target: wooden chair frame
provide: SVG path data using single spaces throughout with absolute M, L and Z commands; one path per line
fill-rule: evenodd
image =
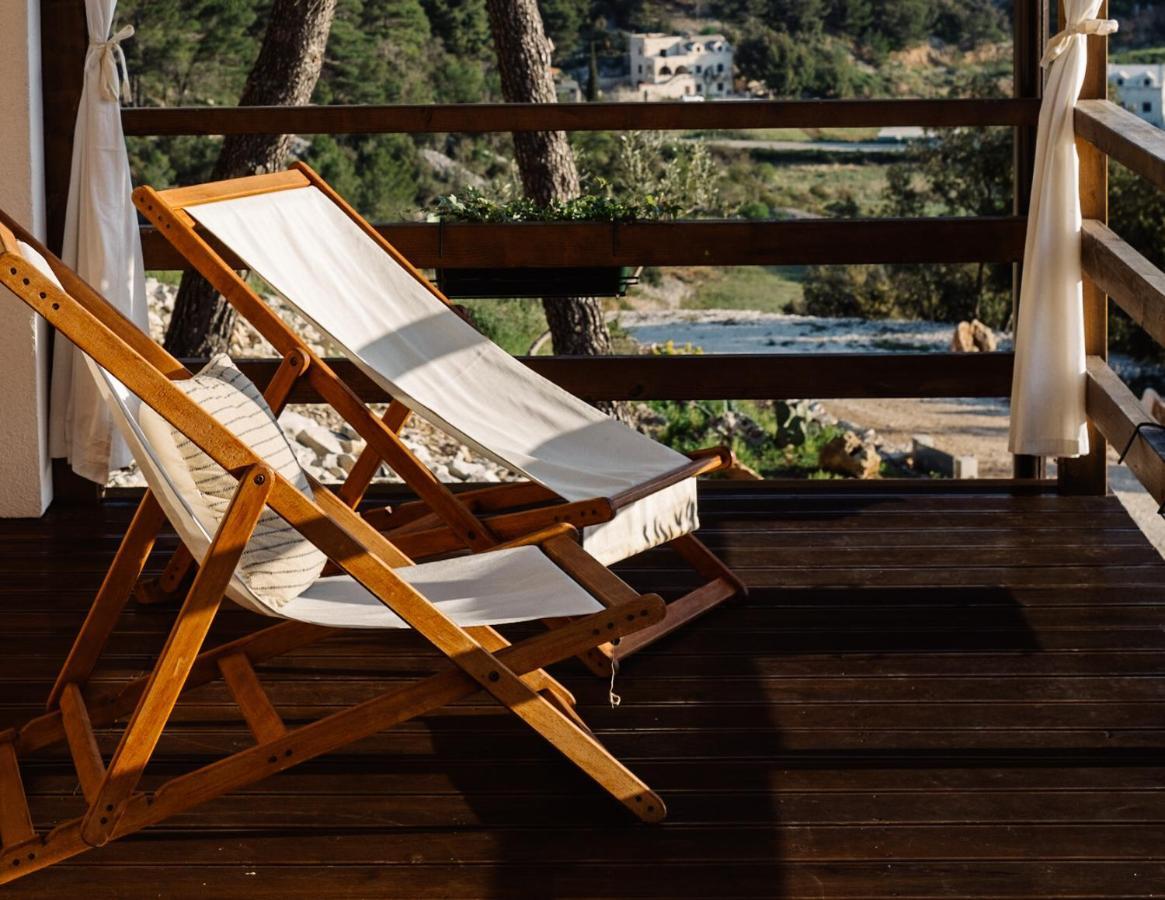
M 572 696 L 544 671 L 545 666 L 661 621 L 666 609 L 660 597 L 636 593 L 578 547 L 569 524 L 544 529 L 512 544 L 536 545 L 604 606 L 604 610 L 513 645 L 489 627 L 460 628 L 392 570 L 412 562 L 341 499 L 316 483 L 314 499 L 307 497 L 255 455 L 172 383 L 191 374 L 4 214 L 0 213 L 0 281 L 239 480 L 235 495 L 184 600 L 152 673 L 113 690 L 94 689 L 88 681 L 143 569 L 166 515 L 150 492 L 145 494 L 50 694 L 47 713 L 0 735 L 0 884 L 134 832 L 236 789 L 483 690 L 522 720 L 640 819 L 659 822 L 665 815 L 663 801 L 600 744 L 574 711 Z M 270 507 L 436 648 L 447 660 L 437 673 L 302 726 L 287 728 L 258 680 L 254 665 L 327 637 L 337 630 L 287 620 L 219 646 L 206 648 L 206 639 L 240 556 L 264 507 Z M 140 778 L 182 692 L 222 677 L 257 743 L 147 791 L 138 790 Z M 40 748 L 64 742 L 73 759 L 84 800 L 84 813 L 41 834 L 34 829 L 20 775 L 20 761 Z M 108 764 L 100 753 L 93 731 L 128 717 L 127 725 Z M 65 289 L 59 288 L 19 253 L 17 236 L 46 256 Z
M 561 522 L 580 528 L 611 520 L 621 508 L 670 485 L 732 465 L 732 452 L 721 446 L 693 452 L 687 465 L 613 497 L 568 502 L 531 480 L 456 493 L 438 480 L 398 437 L 411 412 L 403 403 L 394 400 L 382 417 L 376 416 L 326 362 L 275 313 L 228 262 L 211 239 L 205 238 L 187 209 L 198 204 L 310 186 L 318 188 L 388 254 L 445 304 L 453 305 L 429 280 L 307 165 L 298 162 L 286 171 L 162 191 L 142 186 L 133 193 L 136 207 L 281 355 L 282 363 L 266 392 L 269 404 L 281 409 L 294 385 L 303 378 L 343 417 L 367 443 L 338 494 L 353 509 L 361 502 L 381 462 L 397 473 L 419 498 L 393 509 L 382 508 L 365 513 L 365 519 L 384 532 L 406 553 L 419 559 L 463 549 L 486 550 L 503 542 Z M 700 586 L 668 604 L 664 621 L 629 638 L 600 645 L 579 658 L 596 673 L 607 677 L 618 662 L 727 600 L 747 592 L 743 582 L 693 534 L 685 534 L 668 543 L 704 581 Z M 141 592 L 147 601 L 162 597 L 182 583 L 190 568 L 189 556 L 181 553 L 170 562 L 157 586 Z

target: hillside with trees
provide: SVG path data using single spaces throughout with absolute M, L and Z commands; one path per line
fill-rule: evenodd
M 586 81 L 590 72 L 615 73 L 625 68 L 626 30 L 725 32 L 737 48 L 738 75 L 784 97 L 915 96 L 999 96 L 1010 90 L 1010 3 L 979 0 L 541 0 L 539 7 L 553 47 L 552 63 Z M 1010 210 L 1010 131 L 995 129 L 937 132 L 898 157 L 878 153 L 823 156 L 813 151 L 813 139 L 851 140 L 872 137 L 868 133 L 796 132 L 661 136 L 659 140 L 592 132 L 571 135 L 584 194 L 642 211 L 647 192 L 688 169 L 701 173 L 700 202 L 670 208 L 671 214 L 750 217 L 1004 214 Z M 486 0 L 338 0 L 323 66 L 311 100 L 317 103 L 448 103 L 501 101 L 503 94 Z M 704 308 L 724 301 L 739 308 L 792 308 L 815 313 L 960 319 L 975 316 L 1002 328 L 1010 315 L 1010 274 L 1005 266 L 874 267 L 694 271 L 684 276 L 696 293 L 682 303 Z M 298 135 L 290 152 L 313 165 L 372 220 L 412 219 L 435 214 L 443 196 L 465 197 L 468 189 L 503 205 L 523 195 L 511 136 L 499 135 Z M 261 41 L 272 0 L 122 0 L 118 14 L 138 30 L 126 47 L 136 103 L 144 105 L 237 104 Z M 131 139 L 134 179 L 161 186 L 208 179 L 219 155 L 220 141 L 203 137 Z M 1155 258 L 1165 257 L 1165 241 L 1149 225 L 1160 210 L 1143 208 L 1152 196 L 1121 170 L 1113 170 L 1113 218 L 1126 223 L 1141 249 Z M 1153 54 L 1165 41 L 1165 11 L 1136 0 L 1113 0 L 1113 13 L 1127 22 L 1114 41 L 1114 53 Z M 520 351 L 546 326 L 540 309 L 523 300 L 504 304 L 474 304 L 483 327 Z M 803 141 L 803 150 L 783 151 L 731 146 L 737 138 Z M 694 170 L 688 157 L 696 145 L 704 155 Z M 649 286 L 671 275 L 643 272 Z
M 1007 38 L 1006 16 L 989 0 L 804 0 L 718 0 L 712 3 L 581 0 L 542 0 L 540 6 L 557 66 L 585 74 L 594 47 L 597 67 L 609 73 L 624 64 L 624 29 L 725 29 L 737 45 L 740 75 L 766 82 L 776 96 L 833 96 L 947 93 L 948 89 L 904 72 L 929 65 L 928 61 L 904 66 L 897 51 L 934 40 L 969 51 Z M 448 103 L 500 101 L 502 93 L 485 0 L 338 0 L 324 64 L 312 103 Z M 134 25 L 138 33 L 125 46 L 136 104 L 152 106 L 236 104 L 258 50 L 271 0 L 121 0 L 119 18 Z M 305 136 L 296 142 L 294 153 L 316 167 L 366 214 L 377 219 L 414 216 L 442 194 L 465 184 L 515 183 L 509 136 L 455 136 Z M 213 139 L 181 137 L 131 140 L 132 164 L 136 179 L 160 186 L 208 178 L 219 151 Z

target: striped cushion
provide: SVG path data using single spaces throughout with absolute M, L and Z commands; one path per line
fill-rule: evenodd
M 233 365 L 229 357 L 224 354 L 213 357 L 205 368 L 191 379 L 174 382 L 193 400 L 303 493 L 311 496 L 310 484 L 288 441 L 257 387 Z M 294 599 L 315 582 L 326 562 L 325 555 L 268 507 L 262 514 L 241 559 L 236 575 L 253 594 L 263 602 L 276 608 Z M 138 421 L 157 454 L 159 461 L 207 532 L 215 534 L 239 483 L 186 436 L 171 426 L 156 412 L 143 403 Z

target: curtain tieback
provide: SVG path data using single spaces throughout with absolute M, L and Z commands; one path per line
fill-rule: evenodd
M 136 29 L 131 25 L 126 25 L 104 42 L 92 42 L 90 47 L 98 52 L 101 77 L 100 83 L 103 97 L 107 100 L 116 102 L 121 98 L 128 102 L 132 99 L 125 56 L 120 43 L 134 35 Z
M 1077 36 L 1092 35 L 1108 35 L 1116 32 L 1119 26 L 1117 20 L 1092 18 L 1079 20 L 1058 33 L 1050 39 L 1045 53 L 1041 60 L 1041 67 L 1047 67 L 1070 47 L 1072 39 Z

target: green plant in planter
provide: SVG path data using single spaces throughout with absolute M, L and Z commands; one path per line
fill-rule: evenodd
M 610 195 L 607 181 L 599 179 L 594 182 L 594 189 L 569 200 L 553 202 L 545 207 L 523 197 L 513 197 L 499 200 L 488 196 L 479 190 L 471 187 L 460 194 L 451 194 L 440 197 L 432 210 L 441 221 L 452 222 L 489 223 L 558 222 L 566 221 L 611 222 L 652 221 L 676 216 L 679 212 L 676 207 L 650 195 L 639 201 L 629 201 L 615 198 Z
M 492 197 L 475 188 L 440 197 L 428 211 L 431 219 L 457 223 L 605 222 L 616 223 L 655 221 L 717 210 L 719 173 L 706 147 L 698 143 L 668 141 L 655 132 L 638 132 L 620 136 L 609 164 L 611 180 L 591 174 L 584 176 L 584 191 L 573 199 L 540 205 L 520 196 Z M 448 296 L 463 298 L 586 296 L 622 296 L 631 280 L 630 272 L 618 267 L 579 267 L 571 269 L 438 269 L 438 282 Z
M 500 200 L 489 197 L 477 189 L 469 188 L 461 194 L 451 194 L 438 198 L 434 212 L 442 222 L 494 223 L 571 222 L 609 222 L 616 223 L 659 219 L 675 213 L 651 195 L 640 201 L 625 201 L 612 197 L 605 181 L 598 180 L 593 190 L 566 201 L 556 201 L 544 207 L 521 196 Z M 635 277 L 624 267 L 598 267 L 493 269 L 489 268 L 439 269 L 437 275 L 440 287 L 450 297 L 471 298 L 586 296 L 622 296 Z

